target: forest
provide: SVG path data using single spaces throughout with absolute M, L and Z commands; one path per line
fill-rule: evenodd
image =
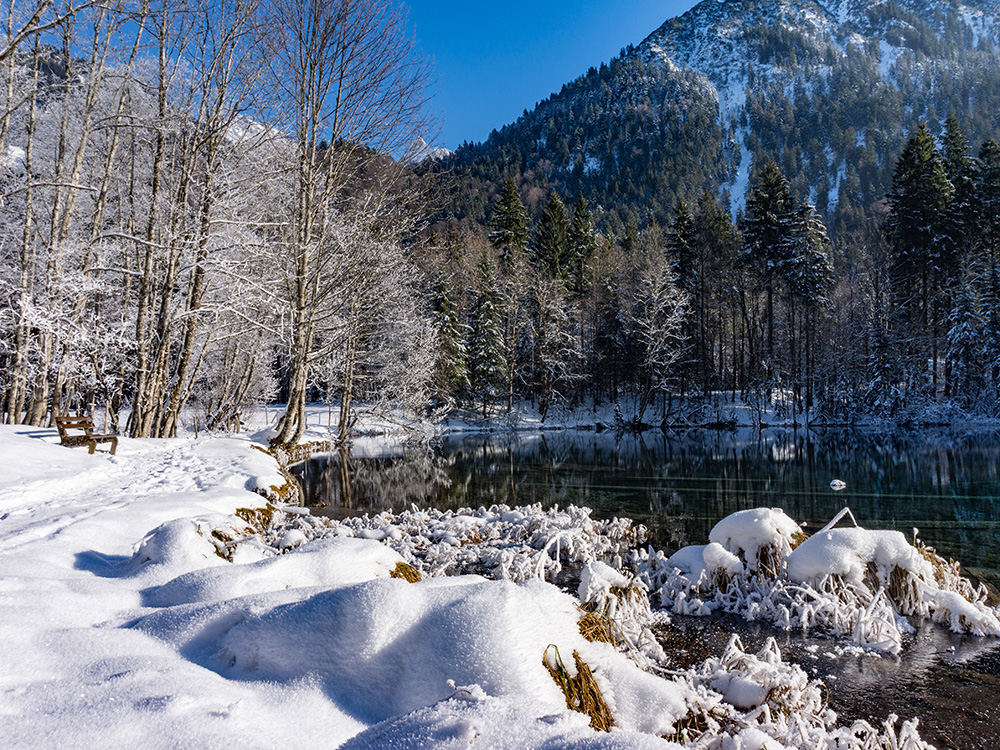
M 165 2 L 61 3 L 43 0 L 34 7 L 5 3 L 0 61 L 0 215 L 0 402 L 4 421 L 45 424 L 52 413 L 104 411 L 106 420 L 133 436 L 173 436 L 186 409 L 210 429 L 237 425 L 241 408 L 281 397 L 289 404 L 277 441 L 294 444 L 302 433 L 304 399 L 336 389 L 345 417 L 339 433 L 346 434 L 354 396 L 412 403 L 425 401 L 435 333 L 422 305 L 423 279 L 402 249 L 419 218 L 420 185 L 404 175 L 406 159 L 395 159 L 422 129 L 428 65 L 416 53 L 403 10 L 393 3 L 314 3 L 229 0 L 187 4 Z
M 1000 415 L 1000 147 L 992 137 L 971 145 L 958 116 L 921 123 L 893 156 L 891 189 L 831 241 L 823 217 L 786 151 L 756 142 L 745 198 L 735 213 L 716 177 L 724 162 L 707 159 L 702 177 L 658 195 L 670 205 L 644 216 L 588 204 L 586 186 L 615 166 L 565 163 L 580 178 L 544 189 L 522 178 L 527 159 L 497 169 L 487 190 L 476 190 L 477 215 L 453 211 L 455 194 L 473 185 L 461 170 L 416 168 L 407 152 L 425 130 L 429 72 L 397 4 L 227 1 L 182 6 L 145 0 L 69 5 L 43 0 L 30 11 L 10 1 L 3 12 L 0 79 L 0 418 L 42 426 L 56 413 L 90 412 L 133 437 L 171 437 L 192 421 L 207 429 L 238 429 L 242 414 L 260 404 L 287 404 L 275 443 L 292 445 L 303 435 L 305 402 L 319 400 L 340 406 L 336 437 L 349 438 L 355 405 L 437 419 L 457 409 L 497 418 L 530 402 L 545 420 L 564 410 L 613 405 L 619 428 L 695 424 L 730 425 L 733 402 L 798 423 L 951 421 Z M 722 147 L 723 131 L 692 93 L 690 117 L 638 183 L 654 194 L 693 152 L 680 137 L 703 131 L 710 151 Z
M 653 221 L 640 230 L 630 223 L 622 237 L 596 231 L 586 200 L 578 195 L 570 210 L 553 191 L 532 228 L 514 180 L 508 180 L 493 208 L 486 234 L 451 232 L 444 241 L 442 276 L 453 281 L 440 285 L 437 304 L 449 387 L 472 395 L 487 413 L 492 402 L 529 397 L 545 412 L 552 403 L 576 405 L 619 404 L 623 426 L 727 423 L 728 405 L 739 401 L 757 412 L 800 423 L 845 424 L 860 420 L 949 421 L 975 416 L 996 417 L 1000 345 L 1000 274 L 997 239 L 1000 234 L 1000 145 L 991 138 L 974 151 L 954 116 L 937 137 L 921 122 L 896 158 L 891 188 L 851 256 L 861 260 L 837 262 L 826 228 L 816 208 L 797 195 L 773 158 L 755 166 L 743 207 L 734 219 L 717 195 L 706 191 L 692 207 L 680 199 L 666 228 Z

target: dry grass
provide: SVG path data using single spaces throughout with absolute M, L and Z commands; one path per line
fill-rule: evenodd
M 412 566 L 404 562 L 398 562 L 394 570 L 390 572 L 390 577 L 404 580 L 411 583 L 415 583 L 422 580 L 421 574 Z
M 263 508 L 239 508 L 234 512 L 238 517 L 259 533 L 262 533 L 270 528 L 275 514 L 278 509 L 269 503 Z
M 675 724 L 673 733 L 664 737 L 668 741 L 680 744 L 686 744 L 700 737 L 711 728 L 707 718 L 704 714 L 689 713 L 687 716 L 680 720 Z
M 555 681 L 563 691 L 569 709 L 582 713 L 590 717 L 590 726 L 595 730 L 609 732 L 614 725 L 614 719 L 590 668 L 580 657 L 577 651 L 573 652 L 577 675 L 570 676 L 562 660 L 557 647 L 550 645 L 543 656 L 543 663 Z M 550 662 L 548 655 L 549 648 L 554 651 L 554 667 Z
M 913 575 L 908 571 L 903 569 L 898 566 L 894 566 L 891 572 L 887 593 L 890 599 L 896 606 L 898 611 L 903 614 L 912 614 L 916 603 L 921 599 Z
M 781 575 L 781 566 L 785 556 L 772 544 L 760 546 L 757 555 L 757 572 L 770 580 L 775 580 Z
M 798 547 L 811 536 L 803 531 L 798 531 L 792 534 L 790 546 L 793 551 Z
M 617 646 L 616 627 L 610 617 L 604 612 L 585 612 L 579 621 L 578 625 L 581 635 L 590 642 L 602 642 Z
M 940 586 L 945 587 L 951 578 L 961 577 L 961 567 L 959 563 L 951 559 L 947 561 L 942 557 L 936 553 L 936 549 L 929 547 L 921 540 L 914 538 L 914 546 L 921 555 L 933 567 L 935 582 Z
M 460 541 L 460 546 L 474 546 L 483 544 L 483 541 L 479 533 L 479 531 L 474 529 L 464 536 Z
M 215 552 L 217 556 L 232 563 L 233 555 L 230 546 L 235 540 L 235 539 L 217 529 L 212 529 L 211 535 L 215 541 Z
M 630 603 L 638 603 L 645 599 L 647 595 L 633 580 L 627 587 L 615 587 L 613 586 L 609 588 L 609 593 L 617 599 L 620 605 L 624 605 Z

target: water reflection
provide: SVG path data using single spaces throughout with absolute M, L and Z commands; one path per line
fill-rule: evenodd
M 717 520 L 742 508 L 778 506 L 812 530 L 848 504 L 861 524 L 874 528 L 893 528 L 910 535 L 918 527 L 924 541 L 991 578 L 1000 564 L 997 541 L 1000 522 L 1000 436 L 994 431 L 959 432 L 942 430 L 890 433 L 857 430 L 651 433 L 636 436 L 589 432 L 448 436 L 435 445 L 403 445 L 377 455 L 329 454 L 296 467 L 310 504 L 324 503 L 329 516 L 417 507 L 453 508 L 501 503 L 512 505 L 532 503 L 591 506 L 598 517 L 629 516 L 651 528 L 656 546 L 670 550 L 689 543 L 702 543 Z M 829 488 L 832 478 L 846 481 L 847 489 L 838 493 Z

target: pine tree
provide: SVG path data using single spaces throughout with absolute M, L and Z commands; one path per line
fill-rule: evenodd
M 954 190 L 927 126 L 923 121 L 898 158 L 889 197 L 889 214 L 886 224 L 886 232 L 894 252 L 893 283 L 898 303 L 908 308 L 918 303 L 924 326 L 928 321 L 929 300 L 938 289 L 932 287 L 939 276 L 950 277 L 955 271 L 954 248 L 942 244 L 942 220 L 954 195 Z
M 989 378 L 995 390 L 1000 386 L 1000 260 L 993 258 L 990 262 L 983 284 L 981 296 L 981 311 L 983 323 L 982 352 L 982 362 L 985 372 Z
M 741 264 L 757 276 L 759 286 L 766 294 L 767 362 L 773 363 L 775 351 L 774 326 L 774 301 L 777 285 L 788 271 L 788 265 L 793 255 L 796 220 L 796 209 L 789 184 L 774 160 L 769 159 L 748 192 L 745 212 L 741 227 L 743 238 L 743 249 L 738 259 Z
M 898 332 L 907 343 L 906 354 L 910 361 L 910 374 L 915 385 L 921 387 L 927 380 L 927 366 L 930 365 L 930 398 L 938 398 L 939 370 L 940 334 L 942 310 L 948 310 L 947 293 L 957 273 L 957 250 L 947 235 L 949 207 L 954 197 L 954 189 L 948 177 L 946 168 L 926 124 L 922 122 L 907 143 L 896 163 L 885 229 L 893 254 L 890 275 L 895 305 L 901 313 L 893 316 L 894 324 L 906 327 Z
M 830 243 L 826 228 L 813 206 L 807 203 L 800 207 L 794 227 L 793 247 L 794 251 L 787 263 L 785 275 L 791 294 L 812 308 L 828 304 L 827 292 L 833 284 L 833 270 L 828 253 Z
M 970 148 L 968 141 L 956 118 L 953 114 L 948 116 L 942 142 L 941 157 L 947 176 L 953 187 L 954 196 L 949 205 L 944 220 L 941 234 L 949 252 L 955 254 L 957 258 L 965 257 L 973 248 L 977 236 L 975 161 L 969 156 Z
M 469 318 L 469 340 L 466 347 L 470 390 L 473 397 L 481 400 L 484 417 L 488 416 L 490 407 L 503 385 L 505 354 L 494 269 L 488 254 L 484 253 L 478 269 L 478 285 Z
M 502 264 L 509 264 L 514 256 L 526 252 L 529 238 L 527 216 L 514 180 L 508 178 L 494 208 L 490 226 L 489 239 L 499 252 Z
M 695 229 L 695 221 L 690 208 L 684 201 L 680 200 L 676 203 L 674 219 L 668 230 L 666 248 L 674 267 L 677 285 L 691 294 L 699 284 L 699 270 L 697 266 L 697 255 Z
M 867 363 L 868 379 L 862 389 L 862 409 L 866 409 L 877 416 L 888 417 L 894 416 L 905 406 L 905 397 L 903 361 L 899 355 L 897 343 L 894 339 L 893 327 L 890 323 L 891 315 L 888 302 L 883 295 L 874 294 L 872 318 L 868 331 L 868 339 L 867 346 L 869 354 Z
M 567 238 L 569 262 L 571 266 L 570 285 L 577 297 L 582 296 L 586 291 L 587 286 L 585 269 L 596 251 L 597 240 L 592 217 L 586 200 L 581 193 L 574 204 Z
M 971 283 L 966 279 L 957 287 L 948 321 L 949 325 L 947 336 L 948 351 L 947 355 L 951 368 L 950 390 L 955 400 L 965 406 L 971 406 L 981 390 L 983 382 L 982 359 L 983 350 L 982 341 L 982 321 Z
M 978 158 L 976 201 L 978 221 L 978 235 L 980 252 L 983 256 L 995 260 L 1000 260 L 1000 142 L 991 138 L 983 144 Z
M 450 292 L 447 280 L 441 279 L 435 294 L 435 322 L 438 334 L 438 341 L 436 384 L 439 396 L 446 404 L 461 396 L 469 388 L 469 383 L 466 362 L 466 351 L 463 334 L 465 326 L 460 323 Z
M 713 352 L 718 351 L 718 376 L 722 378 L 722 340 L 725 328 L 724 319 L 736 306 L 734 295 L 727 293 L 727 289 L 732 283 L 735 260 L 740 244 L 740 238 L 729 211 L 723 208 L 713 193 L 705 191 L 699 200 L 697 213 L 695 217 L 696 284 L 692 294 L 692 315 L 696 322 L 698 359 L 700 363 L 702 393 L 707 396 L 713 389 L 711 380 L 716 372 L 716 359 Z M 734 360 L 730 365 L 735 372 L 736 364 Z
M 534 256 L 538 267 L 551 278 L 567 279 L 571 269 L 568 240 L 569 228 L 569 221 L 564 204 L 557 193 L 553 191 L 541 214 L 534 244 Z

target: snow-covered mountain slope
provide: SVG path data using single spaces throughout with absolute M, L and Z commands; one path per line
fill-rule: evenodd
M 694 201 L 704 188 L 729 192 L 739 205 L 753 161 L 776 157 L 798 193 L 814 201 L 834 232 L 854 225 L 885 195 L 896 154 L 921 119 L 938 133 L 947 114 L 955 112 L 975 151 L 985 139 L 1000 134 L 1000 5 L 994 0 L 903 0 L 899 2 L 851 0 L 705 0 L 685 14 L 666 22 L 641 43 L 569 84 L 514 123 L 494 132 L 485 143 L 461 149 L 456 160 L 474 178 L 520 172 L 529 183 L 587 195 L 591 202 L 627 216 L 668 218 L 678 197 Z M 476 217 L 485 207 L 466 202 L 458 212 Z

